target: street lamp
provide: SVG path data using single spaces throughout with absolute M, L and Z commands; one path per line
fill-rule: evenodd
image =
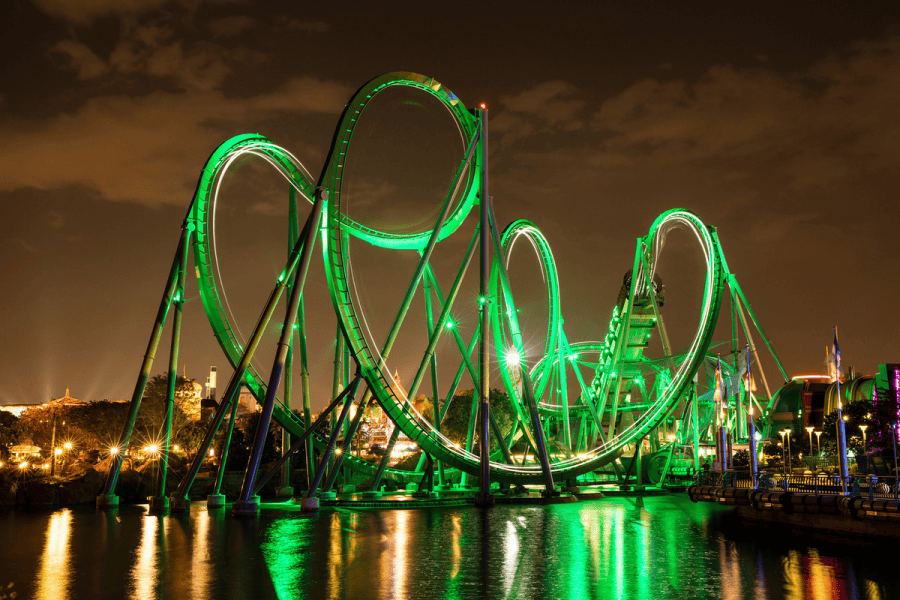
M 866 430 L 868 426 L 864 424 L 859 426 L 862 433 L 863 439 L 863 455 L 865 458 L 866 472 L 868 472 L 868 463 L 866 449 Z
M 780 430 L 779 433 L 782 438 L 782 453 L 783 473 L 785 473 L 786 461 L 785 448 L 786 450 L 785 437 L 787 430 Z
M 820 430 L 818 430 L 814 432 L 816 434 L 817 438 L 817 455 L 821 455 L 820 438 L 821 434 L 824 433 Z
M 791 428 L 786 428 L 785 431 L 787 435 L 787 450 L 788 462 L 792 467 L 791 444 L 791 439 L 790 435 L 792 431 Z M 790 469 L 787 473 L 790 474 Z
M 808 433 L 809 437 L 809 456 L 813 456 L 812 435 L 814 428 L 813 426 L 809 426 L 805 428 Z
M 894 451 L 894 475 L 896 476 L 900 475 L 898 471 L 897 444 L 896 445 L 897 435 L 897 429 L 900 423 L 891 424 L 893 447 Z

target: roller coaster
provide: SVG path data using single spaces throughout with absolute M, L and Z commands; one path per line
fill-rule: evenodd
M 295 451 L 305 448 L 309 485 L 298 502 L 315 509 L 318 497 L 331 493 L 340 474 L 354 472 L 374 496 L 385 482 L 423 482 L 433 494 L 435 478 L 442 489 L 478 480 L 476 503 L 493 504 L 492 484 L 539 487 L 550 497 L 561 487 L 595 480 L 600 472 L 624 482 L 642 450 L 651 452 L 652 480 L 664 481 L 678 462 L 696 470 L 717 429 L 724 428 L 736 443 L 748 440 L 748 421 L 755 418 L 765 437 L 773 395 L 760 362 L 754 331 L 769 351 L 786 382 L 788 378 L 726 261 L 715 230 L 687 209 L 673 209 L 660 215 L 636 245 L 634 258 L 602 340 L 570 342 L 565 332 L 557 268 L 549 242 L 533 222 L 520 219 L 499 230 L 488 188 L 488 111 L 485 107 L 469 110 L 447 87 L 430 77 L 402 72 L 377 77 L 361 87 L 347 103 L 335 132 L 322 174 L 316 180 L 293 154 L 258 134 L 238 135 L 217 147 L 205 164 L 186 216 L 123 429 L 98 506 L 114 506 L 116 484 L 167 317 L 172 319 L 167 418 L 161 425 L 161 469 L 151 506 L 181 508 L 219 430 L 225 428 L 227 452 L 242 385 L 249 387 L 262 409 L 234 513 L 254 513 L 258 508 L 257 493 Z M 348 159 L 362 114 L 381 93 L 394 88 L 430 97 L 447 113 L 458 131 L 463 151 L 433 223 L 411 233 L 384 232 L 351 218 L 345 183 Z M 235 162 L 248 155 L 263 159 L 289 182 L 289 252 L 250 337 L 238 335 L 220 288 L 214 214 L 224 175 Z M 172 496 L 164 497 L 186 278 L 191 255 L 205 314 L 233 372 L 194 459 Z M 667 236 L 674 229 L 686 230 L 702 251 L 704 271 L 699 320 L 686 348 L 672 349 L 661 309 L 666 293 L 657 269 Z M 334 342 L 336 356 L 330 404 L 312 421 L 304 288 L 315 248 L 320 248 L 338 330 Z M 370 327 L 349 249 L 351 241 L 415 257 L 415 265 L 386 336 Z M 539 354 L 527 345 L 510 278 L 512 247 L 527 242 L 534 249 L 546 285 L 547 329 Z M 379 405 L 393 426 L 382 457 L 371 462 L 352 455 L 350 446 L 368 406 Z M 442 280 L 433 265 L 434 250 L 467 222 L 473 231 L 453 277 Z M 464 380 L 473 385 L 465 443 L 448 438 L 441 426 Z M 283 296 L 286 307 L 272 368 L 267 377 L 251 362 Z M 427 334 L 419 347 L 394 348 L 416 295 L 424 294 Z M 716 359 L 710 350 L 721 309 L 727 302 L 731 315 L 731 350 L 722 363 L 719 391 L 715 393 Z M 273 420 L 294 440 L 266 475 L 260 469 L 264 441 Z M 403 434 L 422 451 L 417 465 L 391 466 L 392 449 Z M 436 377 L 438 343 L 458 366 L 448 390 L 440 390 Z M 508 398 L 511 423 L 500 426 L 488 397 L 498 382 Z M 418 361 L 414 377 L 405 389 L 394 377 L 398 354 Z M 290 410 L 294 376 L 299 371 L 303 409 L 299 414 Z M 432 402 L 426 411 L 417 410 L 415 399 L 430 378 Z M 221 455 L 211 503 L 223 501 L 220 491 L 226 457 Z M 478 313 L 474 331 L 462 331 L 458 314 Z M 464 282 L 478 277 L 478 298 L 459 293 Z M 656 357 L 647 355 L 653 335 L 662 349 Z M 302 228 L 298 204 L 311 207 Z M 763 383 L 760 397 L 754 396 L 750 381 Z M 468 269 L 477 254 L 478 275 Z

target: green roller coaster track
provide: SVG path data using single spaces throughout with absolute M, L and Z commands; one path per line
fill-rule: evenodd
M 291 153 L 256 133 L 235 136 L 218 147 L 205 164 L 185 221 L 182 239 L 165 292 L 147 356 L 131 405 L 138 404 L 168 308 L 182 303 L 188 246 L 192 251 L 201 300 L 215 336 L 240 380 L 230 386 L 232 393 L 242 381 L 263 404 L 268 384 L 249 363 L 258 340 L 245 341 L 236 333 L 217 284 L 214 214 L 222 177 L 237 158 L 249 154 L 266 160 L 286 178 L 295 196 L 315 205 L 318 190 L 322 191 L 321 221 L 312 220 L 309 240 L 321 235 L 325 272 L 341 334 L 360 371 L 369 396 L 380 405 L 397 428 L 443 467 L 478 477 L 482 458 L 473 450 L 471 433 L 466 445 L 457 444 L 441 432 L 440 423 L 448 407 L 435 408 L 435 415 L 419 415 L 412 401 L 429 368 L 435 369 L 435 345 L 444 338 L 457 350 L 460 365 L 447 402 L 466 371 L 479 390 L 480 370 L 470 357 L 479 335 L 493 339 L 493 362 L 515 411 L 511 432 L 495 430 L 489 466 L 491 479 L 514 483 L 542 483 L 546 474 L 538 457 L 545 435 L 555 430 L 566 451 L 548 457 L 553 477 L 569 480 L 610 463 L 647 436 L 685 400 L 693 378 L 708 354 L 724 297 L 731 299 L 733 340 L 737 338 L 734 314 L 738 313 L 749 343 L 753 343 L 741 306 L 745 307 L 767 346 L 772 349 L 726 263 L 715 230 L 687 209 L 672 209 L 658 216 L 645 236 L 638 238 L 627 295 L 614 311 L 603 342 L 570 342 L 565 334 L 558 275 L 551 247 L 534 222 L 515 220 L 500 234 L 490 210 L 488 247 L 477 243 L 482 225 L 478 225 L 451 286 L 443 293 L 431 264 L 433 249 L 459 229 L 474 207 L 492 203 L 481 191 L 487 157 L 486 110 L 468 110 L 452 92 L 432 78 L 410 73 L 390 73 L 367 82 L 348 102 L 337 126 L 323 172 L 317 182 Z M 349 218 L 344 182 L 347 160 L 362 115 L 373 99 L 386 90 L 398 87 L 429 95 L 443 107 L 457 129 L 464 151 L 433 227 L 403 235 L 375 230 Z M 667 234 L 676 227 L 692 233 L 704 259 L 704 287 L 696 331 L 685 351 L 673 355 L 661 320 L 654 278 Z M 374 339 L 364 325 L 366 316 L 358 301 L 348 249 L 349 237 L 377 247 L 418 255 L 418 264 L 386 339 Z M 509 275 L 512 249 L 520 240 L 528 242 L 537 255 L 547 292 L 547 329 L 540 354 L 525 346 Z M 391 376 L 393 347 L 414 296 L 423 285 L 427 296 L 429 337 L 425 346 L 411 353 L 422 358 L 410 387 L 404 392 Z M 462 310 L 458 294 L 470 261 L 477 251 L 489 257 L 489 291 L 478 300 L 477 310 L 488 311 L 492 332 L 478 330 L 468 344 L 454 324 L 454 313 Z M 294 246 L 258 325 L 264 328 L 278 299 L 299 267 L 303 239 Z M 397 470 L 345 455 L 344 465 L 355 471 L 406 481 L 422 478 L 419 470 Z M 638 366 L 647 362 L 644 352 L 653 331 L 658 331 L 665 357 L 652 368 L 655 379 L 651 393 Z M 271 417 L 294 436 L 304 436 L 310 425 L 278 400 L 271 409 Z M 292 328 L 305 344 L 302 301 L 299 315 Z M 632 403 L 627 392 L 633 385 L 642 390 L 642 401 Z M 131 435 L 128 422 L 118 447 L 126 449 Z M 319 449 L 326 448 L 327 435 L 312 436 Z M 516 444 L 527 447 L 519 458 L 510 453 Z M 476 409 L 473 405 L 469 429 L 475 430 Z M 113 494 L 116 476 L 111 476 L 106 493 Z M 220 426 L 223 416 L 219 414 L 211 430 Z

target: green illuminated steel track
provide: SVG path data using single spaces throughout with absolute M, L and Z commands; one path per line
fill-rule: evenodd
M 311 202 L 317 186 L 329 193 L 321 229 L 326 275 L 339 324 L 372 394 L 391 419 L 421 449 L 449 467 L 477 476 L 480 458 L 468 448 L 457 446 L 414 409 L 406 393 L 393 383 L 390 352 L 393 341 L 368 338 L 349 273 L 348 235 L 378 247 L 422 255 L 423 270 L 410 282 L 410 295 L 419 288 L 423 279 L 433 276 L 427 263 L 429 249 L 454 233 L 481 199 L 480 180 L 485 158 L 479 137 L 481 113 L 468 111 L 454 94 L 432 78 L 410 73 L 392 73 L 367 82 L 350 100 L 341 116 L 321 178 L 316 182 L 291 153 L 255 133 L 228 139 L 214 152 L 205 165 L 185 224 L 192 233 L 194 258 L 201 299 L 216 338 L 233 367 L 240 361 L 244 349 L 228 318 L 217 283 L 213 215 L 222 175 L 238 156 L 250 153 L 264 159 L 284 175 L 299 195 Z M 533 223 L 523 220 L 514 222 L 499 236 L 494 226 L 489 298 L 483 299 L 491 312 L 494 364 L 500 367 L 502 382 L 516 408 L 518 433 L 508 443 L 523 436 L 531 446 L 535 445 L 518 379 L 525 373 L 532 379 L 541 414 L 562 424 L 567 445 L 575 452 L 551 460 L 554 477 L 572 478 L 610 462 L 628 445 L 650 433 L 680 399 L 709 347 L 721 303 L 725 268 L 715 235 L 694 213 L 679 208 L 660 215 L 637 245 L 631 287 L 627 301 L 615 318 L 603 343 L 569 343 L 564 331 L 556 265 L 548 242 Z M 461 161 L 456 187 L 448 191 L 445 216 L 431 229 L 403 235 L 377 231 L 347 217 L 343 185 L 345 163 L 362 113 L 377 94 L 398 86 L 434 97 L 450 116 L 470 157 Z M 627 367 L 642 361 L 646 333 L 654 326 L 653 279 L 665 236 L 674 226 L 692 231 L 705 259 L 704 290 L 699 322 L 688 349 L 666 369 L 666 381 L 640 409 L 618 407 L 622 387 L 634 384 L 636 375 Z M 529 356 L 523 343 L 514 294 L 504 273 L 511 267 L 509 257 L 517 240 L 527 240 L 537 253 L 547 286 L 548 326 L 541 356 Z M 494 480 L 523 483 L 543 482 L 539 463 L 510 461 L 494 449 L 490 468 Z M 452 329 L 455 296 L 452 287 L 435 311 L 441 314 L 434 324 L 434 337 L 457 335 Z M 283 406 L 277 406 L 272 417 L 295 436 L 304 433 L 304 425 Z M 251 368 L 244 380 L 259 401 L 265 397 L 265 380 Z M 592 422 L 597 439 L 573 438 L 572 425 Z M 377 466 L 347 456 L 351 469 L 374 474 Z M 420 473 L 388 469 L 387 478 L 406 480 L 422 477 Z M 570 381 L 578 381 L 579 395 L 569 398 L 566 391 Z M 395 326 L 401 327 L 406 308 L 399 307 Z M 618 418 L 618 412 L 629 412 L 629 420 Z M 515 354 L 522 364 L 509 364 Z M 593 373 L 584 371 L 590 363 Z

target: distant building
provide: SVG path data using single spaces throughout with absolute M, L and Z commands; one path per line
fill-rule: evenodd
M 15 404 L 13 405 L 0 405 L 0 411 L 3 411 L 11 413 L 18 417 L 25 411 L 42 405 L 38 404 Z
M 803 374 L 796 376 L 776 392 L 772 409 L 769 415 L 776 430 L 790 428 L 794 431 L 800 431 L 810 426 L 821 430 L 825 417 L 837 409 L 837 386 L 831 375 L 823 374 Z M 871 400 L 874 394 L 875 377 L 862 375 L 850 380 L 841 380 L 840 391 L 843 403 L 848 404 L 864 399 Z
M 9 447 L 9 452 L 13 462 L 20 462 L 32 458 L 40 458 L 41 448 L 37 446 L 21 444 L 23 445 L 16 445 Z
M 10 412 L 18 417 L 27 410 L 36 408 L 71 407 L 79 407 L 87 405 L 86 402 L 71 397 L 69 388 L 66 388 L 65 396 L 42 403 L 6 405 L 0 405 L 0 411 Z
M 246 385 L 242 385 L 238 401 L 239 406 L 237 414 L 238 418 L 260 411 L 261 407 L 250 389 Z

